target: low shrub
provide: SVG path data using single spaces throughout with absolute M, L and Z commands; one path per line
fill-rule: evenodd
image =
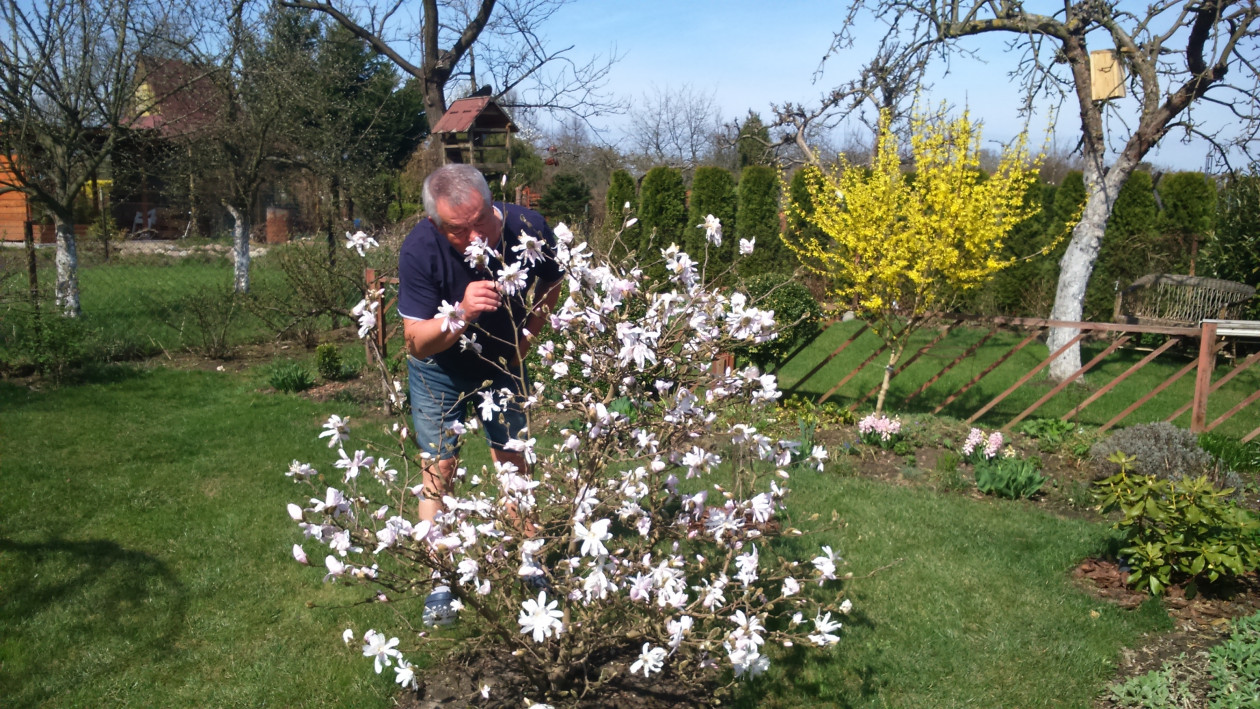
M 51 310 L 36 311 L 32 310 L 11 310 L 12 316 L 0 340 L 7 341 L 7 346 L 0 353 L 0 357 L 5 369 L 33 371 L 58 383 L 93 359 L 95 334 L 78 318 L 66 318 Z
M 316 348 L 316 368 L 320 377 L 327 381 L 337 381 L 345 378 L 345 367 L 338 348 L 335 344 L 327 343 Z
M 1216 488 L 1206 476 L 1170 480 L 1151 475 L 1129 474 L 1134 458 L 1118 451 L 1111 460 L 1121 471 L 1095 484 L 1095 494 L 1102 513 L 1121 510 L 1124 516 L 1113 527 L 1123 534 L 1125 546 L 1120 552 L 1128 561 L 1131 571 L 1129 582 L 1135 586 L 1147 586 L 1152 594 L 1161 595 L 1170 584 L 1187 582 L 1187 596 L 1193 595 L 1201 578 L 1211 582 L 1223 577 L 1241 576 L 1255 569 L 1260 562 L 1260 545 L 1256 542 L 1260 524 L 1253 515 L 1230 500 L 1233 490 Z
M 1108 476 L 1116 474 L 1120 469 L 1113 459 L 1115 452 L 1120 451 L 1134 459 L 1131 469 L 1144 475 L 1149 475 L 1168 480 L 1179 480 L 1208 474 L 1213 468 L 1212 456 L 1199 447 L 1198 439 L 1195 434 L 1164 422 L 1141 424 L 1120 430 L 1107 439 L 1091 446 L 1090 456 L 1095 464 Z
M 1211 650 L 1209 656 L 1209 669 L 1211 676 L 1208 698 L 1211 709 L 1238 709 L 1260 705 L 1260 612 L 1235 621 L 1231 637 Z
M 975 464 L 975 475 L 977 488 L 984 494 L 991 494 L 1010 499 L 1022 499 L 1031 497 L 1037 493 L 1047 480 L 1040 472 L 1036 463 L 1032 460 L 1013 457 L 998 457 Z
M 268 380 L 271 386 L 278 391 L 289 393 L 294 393 L 304 391 L 314 386 L 315 382 L 309 370 L 296 362 L 277 362 L 272 365 L 268 373 Z
M 1076 425 L 1071 422 L 1058 419 L 1033 419 L 1022 424 L 1019 431 L 1037 440 L 1039 449 L 1045 452 L 1050 452 L 1060 449 L 1069 439 L 1076 429 Z
M 194 353 L 211 359 L 228 359 L 235 353 L 238 337 L 237 330 L 243 311 L 243 305 L 248 296 L 234 292 L 230 285 L 189 292 L 161 308 L 161 316 L 165 324 L 178 332 L 181 344 Z

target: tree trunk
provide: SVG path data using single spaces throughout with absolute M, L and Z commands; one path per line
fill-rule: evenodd
M 890 386 L 890 380 L 896 364 L 900 358 L 902 351 L 902 346 L 894 346 L 890 354 L 888 363 L 884 370 L 881 386 L 878 394 L 875 411 L 877 416 L 882 413 L 887 393 Z
M 250 261 L 250 223 L 245 211 L 238 209 L 229 203 L 226 207 L 234 221 L 233 229 L 234 259 L 235 263 L 234 274 L 234 288 L 236 293 L 248 293 L 250 285 L 249 267 Z
M 69 223 L 54 214 L 54 222 L 56 233 L 56 303 L 66 317 L 78 317 L 81 313 L 77 272 L 78 263 L 75 236 L 73 223 Z
M 1086 203 L 1080 219 L 1074 229 L 1066 251 L 1060 261 L 1060 273 L 1050 319 L 1068 321 L 1081 321 L 1087 286 L 1098 257 L 1106 226 L 1120 188 L 1135 168 L 1136 163 L 1122 159 L 1105 172 L 1090 165 L 1099 165 L 1101 161 L 1086 160 L 1085 180 L 1087 191 Z M 1079 370 L 1081 362 L 1079 342 L 1053 361 L 1048 368 L 1049 376 L 1053 381 L 1060 382 Z M 1080 331 L 1072 328 L 1055 327 L 1050 329 L 1047 344 L 1048 352 L 1054 352 L 1076 336 Z

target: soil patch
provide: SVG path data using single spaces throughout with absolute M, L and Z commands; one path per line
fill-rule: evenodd
M 448 707 L 482 707 L 488 709 L 519 709 L 541 699 L 542 693 L 529 691 L 529 681 L 506 652 L 488 647 L 458 656 L 441 665 L 416 674 L 420 685 L 418 691 L 402 693 L 397 699 L 400 709 L 440 709 Z M 602 709 L 607 706 L 622 709 L 663 709 L 684 708 L 707 709 L 717 706 L 713 699 L 712 689 L 682 680 L 679 676 L 668 670 L 649 679 L 639 675 L 629 675 L 628 669 L 637 653 L 629 647 L 598 667 L 617 677 L 601 691 L 599 699 L 580 699 L 572 705 L 581 709 Z M 482 687 L 488 690 L 483 696 Z

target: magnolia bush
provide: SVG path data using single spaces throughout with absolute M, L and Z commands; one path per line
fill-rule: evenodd
M 661 252 L 668 279 L 648 286 L 637 267 L 626 271 L 600 262 L 560 224 L 555 256 L 567 273 L 567 296 L 550 316 L 551 332 L 538 337 L 541 362 L 535 369 L 525 405 L 530 428 L 507 446 L 522 453 L 532 470 L 506 465 L 457 472 L 453 491 L 433 524 L 416 519 L 426 453 L 418 453 L 404 423 L 365 439 L 340 416 L 330 416 L 320 437 L 327 438 L 335 473 L 319 474 L 313 464 L 294 461 L 288 475 L 311 488 L 308 502 L 288 506 L 305 539 L 293 549 L 298 562 L 323 558 L 325 582 L 371 584 L 377 601 L 392 603 L 403 632 L 368 629 L 358 638 L 378 673 L 392 668 L 400 685 L 415 687 L 416 675 L 403 653 L 453 646 L 456 641 L 418 632 L 422 598 L 437 584 L 450 584 L 463 622 L 476 626 L 480 640 L 507 651 L 532 685 L 525 694 L 560 703 L 594 695 L 628 672 L 652 679 L 665 672 L 683 683 L 718 683 L 757 677 L 771 665 L 767 645 L 831 647 L 839 641 L 840 617 L 851 609 L 838 590 L 839 556 L 827 545 L 794 559 L 775 538 L 801 535 L 785 506 L 792 476 L 820 472 L 829 455 L 823 447 L 774 438 L 758 427 L 781 396 L 775 377 L 753 367 L 719 368 L 722 352 L 775 338 L 774 312 L 759 309 L 742 293 L 707 290 L 692 258 L 673 245 Z M 485 392 L 456 432 L 474 434 L 505 405 L 504 392 Z M 380 324 L 372 296 L 357 308 L 364 336 Z M 512 266 L 494 273 L 505 290 L 524 283 L 519 270 Z M 475 350 L 482 333 L 472 324 L 461 346 Z M 441 315 L 452 322 L 462 315 L 458 303 L 445 305 Z M 720 225 L 705 223 L 709 244 L 720 239 Z M 484 254 L 470 246 L 470 263 Z M 523 253 L 521 269 L 534 263 Z

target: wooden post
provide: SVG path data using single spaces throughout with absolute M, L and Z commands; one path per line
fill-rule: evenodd
M 1211 377 L 1215 361 L 1215 342 L 1217 325 L 1213 322 L 1204 322 L 1202 326 L 1191 420 L 1191 432 L 1196 433 L 1205 432 L 1208 397 L 1211 384 Z
M 371 268 L 364 268 L 364 276 L 369 298 L 377 286 L 375 269 Z M 373 360 L 373 355 L 371 343 L 368 339 L 364 338 L 365 346 L 365 354 L 367 365 L 371 367 Z M 378 312 L 378 318 L 381 316 Z M 374 339 L 377 336 L 373 334 Z

